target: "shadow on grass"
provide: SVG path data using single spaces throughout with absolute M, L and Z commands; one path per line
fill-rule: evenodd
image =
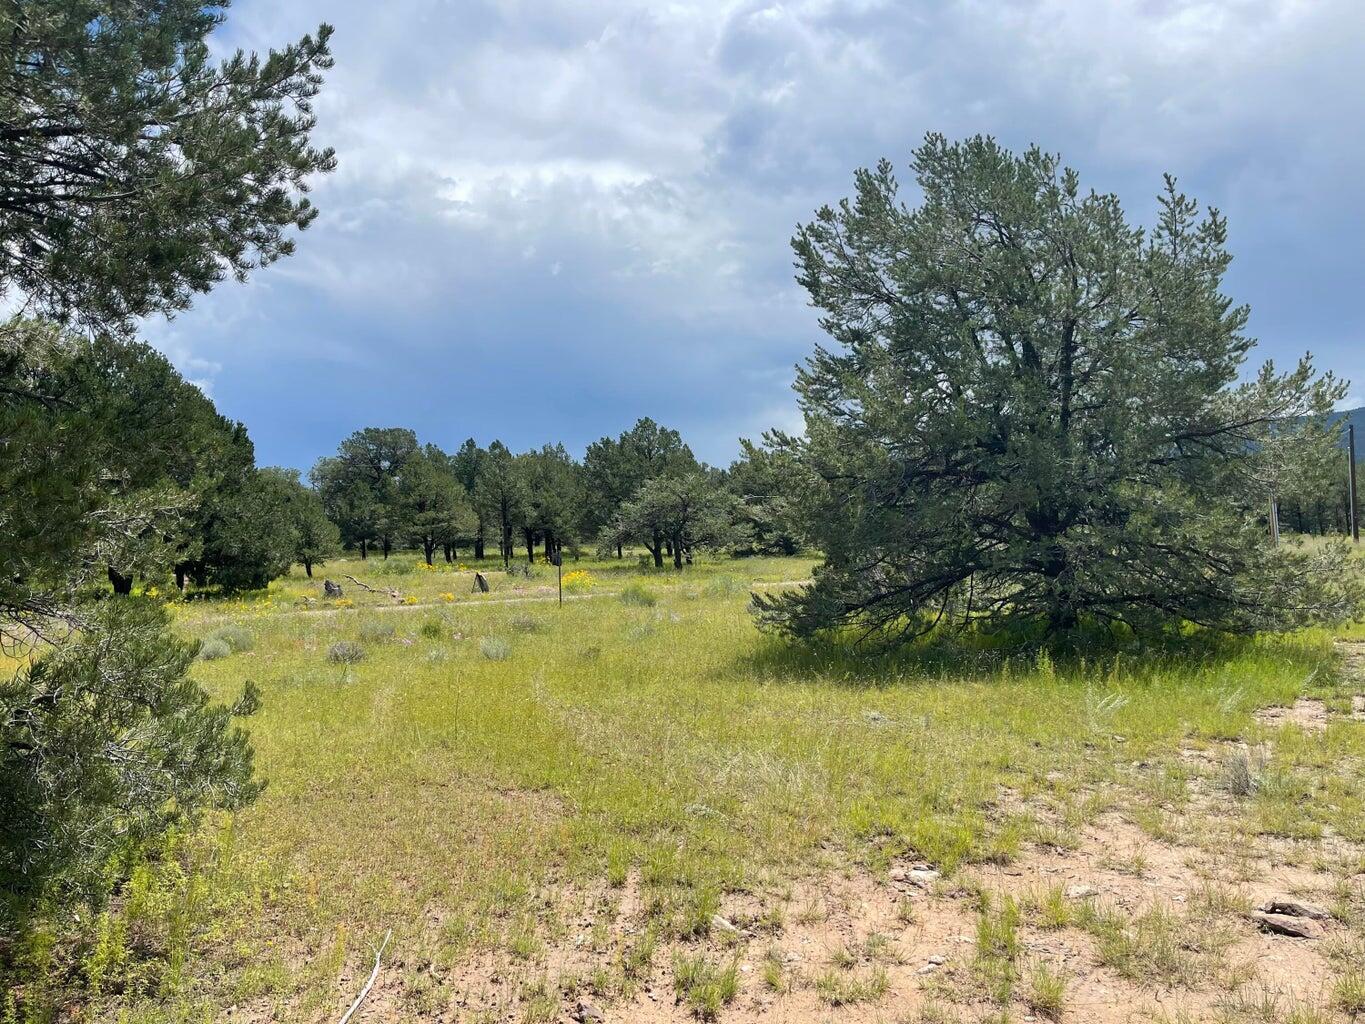
M 733 669 L 737 676 L 757 677 L 776 682 L 808 683 L 817 680 L 842 685 L 873 688 L 952 681 L 995 681 L 1038 677 L 1089 686 L 1102 679 L 1130 682 L 1176 673 L 1194 679 L 1201 673 L 1256 654 L 1272 655 L 1307 673 L 1335 660 L 1326 634 L 1309 633 L 1270 637 L 1241 637 L 1194 628 L 1143 639 L 1112 630 L 1086 629 L 1062 639 L 1043 642 L 1039 631 L 1012 630 L 1008 632 L 938 631 L 905 644 L 887 645 L 849 633 L 796 640 L 767 632 L 750 654 L 736 660 Z

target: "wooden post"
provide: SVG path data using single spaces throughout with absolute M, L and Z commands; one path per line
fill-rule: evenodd
M 1354 424 L 1348 424 L 1348 504 L 1349 526 L 1353 542 L 1358 544 L 1360 539 L 1358 512 L 1357 470 L 1356 465 L 1355 430 Z

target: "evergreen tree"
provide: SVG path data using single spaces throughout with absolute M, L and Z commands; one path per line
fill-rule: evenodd
M 355 432 L 342 442 L 335 457 L 322 460 L 314 467 L 312 478 L 321 493 L 329 515 L 340 528 L 344 539 L 358 547 L 364 559 L 369 543 L 378 543 L 386 559 L 404 529 L 397 491 L 397 481 L 404 466 L 419 450 L 415 432 L 404 428 L 365 428 Z
M 453 547 L 460 539 L 470 536 L 476 526 L 471 504 L 455 475 L 449 456 L 435 446 L 429 444 L 405 461 L 398 478 L 397 491 L 398 515 L 405 536 L 422 548 L 427 565 L 433 564 L 434 551 L 439 547 Z
M 478 446 L 473 438 L 469 438 L 461 446 L 452 458 L 452 469 L 474 507 L 476 521 L 473 539 L 475 559 L 484 559 L 486 529 L 485 512 L 482 506 L 476 499 L 477 485 L 487 452 Z
M 662 427 L 649 418 L 641 418 L 632 428 L 615 439 L 605 437 L 587 447 L 583 470 L 585 498 L 584 532 L 594 534 L 611 526 L 622 506 L 635 495 L 643 484 L 661 475 L 686 473 L 698 470 L 699 464 L 677 430 Z M 657 563 L 661 564 L 662 552 L 651 549 Z M 617 556 L 623 554 L 618 545 Z
M 570 456 L 562 444 L 550 445 L 517 456 L 515 462 L 525 500 L 525 513 L 521 524 L 526 544 L 528 562 L 534 562 L 534 544 L 537 538 L 543 540 L 547 556 L 565 543 L 576 544 L 578 527 L 583 501 L 579 467 Z
M 644 483 L 634 497 L 623 506 L 617 516 L 613 529 L 615 538 L 641 540 L 651 549 L 656 567 L 662 567 L 662 541 L 667 541 L 673 553 L 674 568 L 681 569 L 685 561 L 690 563 L 696 548 L 725 546 L 737 540 L 736 523 L 739 513 L 737 499 L 700 471 L 679 475 L 660 475 Z
M 1168 177 L 1156 226 L 1148 233 L 1127 224 L 1115 196 L 1083 192 L 1077 174 L 1036 148 L 1016 157 L 985 137 L 954 144 L 932 134 L 913 158 L 923 201 L 916 209 L 903 205 L 889 164 L 857 174 L 855 199 L 824 210 L 793 239 L 801 278 L 834 345 L 818 349 L 796 379 L 807 430 L 803 439 L 773 434 L 773 447 L 801 467 L 791 499 L 805 533 L 826 555 L 811 587 L 761 601 L 762 620 L 799 635 L 847 624 L 902 640 L 946 620 L 953 609 L 983 629 L 1024 621 L 1058 633 L 1090 620 L 1147 629 L 1188 622 L 1236 632 L 1289 629 L 1359 609 L 1360 585 L 1338 545 L 1311 550 L 1267 544 L 1264 512 L 1292 444 L 1301 455 L 1336 444 L 1326 418 L 1344 391 L 1330 375 L 1316 378 L 1307 359 L 1285 375 L 1267 365 L 1247 383 L 1237 383 L 1253 341 L 1243 333 L 1248 313 L 1221 293 L 1227 223 L 1215 210 L 1203 217 Z
M 801 470 L 791 459 L 785 458 L 779 453 L 755 444 L 748 439 L 740 438 L 741 457 L 731 464 L 725 475 L 726 486 L 740 500 L 739 515 L 749 542 L 748 552 L 779 555 L 794 555 L 801 545 L 796 535 L 797 519 L 786 496 L 792 491 L 791 482 Z
M 0 92 L 0 166 L 5 167 L 4 202 L 0 214 L 0 288 L 26 297 L 31 312 L 121 334 L 139 317 L 178 310 L 230 274 L 240 277 L 293 251 L 288 229 L 306 227 L 316 214 L 306 197 L 308 175 L 333 168 L 333 152 L 311 147 L 312 102 L 330 62 L 328 26 L 264 58 L 238 51 L 219 64 L 210 59 L 207 37 L 222 20 L 227 3 L 198 0 L 26 0 L 8 6 L 0 21 L 7 50 L 6 88 Z
M 503 443 L 495 440 L 489 446 L 482 461 L 476 486 L 475 503 L 487 523 L 498 531 L 501 557 L 506 567 L 512 558 L 513 532 L 525 519 L 526 497 L 522 479 L 516 468 L 514 457 Z
M 99 388 L 101 362 L 48 323 L 13 319 L 0 329 L 0 638 L 17 667 L 0 688 L 0 966 L 16 934 L 77 898 L 98 900 L 113 879 L 114 854 L 128 855 L 209 807 L 236 807 L 254 797 L 250 747 L 230 719 L 253 708 L 252 693 L 232 708 L 214 707 L 185 673 L 194 650 L 171 634 L 163 611 L 143 597 L 96 600 L 95 581 L 133 565 L 144 569 L 163 529 L 182 513 L 201 461 L 185 487 L 173 469 L 175 451 L 149 450 L 125 417 L 140 410 L 116 375 Z M 33 314 L 106 331 L 122 341 L 137 318 L 179 310 L 231 273 L 237 278 L 292 251 L 289 229 L 306 227 L 314 214 L 304 195 L 307 175 L 332 168 L 331 152 L 312 148 L 310 103 L 330 62 L 327 28 L 263 59 L 239 53 L 215 65 L 204 38 L 221 19 L 225 4 L 192 0 L 98 3 L 87 0 L 28 0 L 5 6 L 2 35 L 11 54 L 0 102 L 0 163 L 5 169 L 5 202 L 0 205 L 0 292 Z M 175 422 L 164 404 L 152 402 L 153 424 Z M 196 516 L 210 506 L 194 494 Z

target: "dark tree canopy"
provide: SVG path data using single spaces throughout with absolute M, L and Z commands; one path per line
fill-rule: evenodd
M 35 314 L 123 331 L 138 317 L 182 309 L 230 273 L 240 277 L 293 251 L 286 229 L 306 227 L 316 213 L 304 194 L 308 175 L 333 168 L 333 154 L 311 146 L 312 100 L 330 63 L 328 27 L 264 58 L 239 52 L 220 64 L 210 60 L 205 38 L 222 19 L 225 3 L 196 0 L 26 0 L 5 5 L 0 17 L 0 38 L 8 52 L 7 83 L 0 100 L 0 290 L 21 293 Z
M 827 555 L 811 587 L 761 603 L 765 621 L 800 635 L 844 625 L 904 638 L 954 614 L 983 628 L 1024 620 L 1064 632 L 1084 621 L 1121 622 L 1140 629 L 1186 621 L 1238 632 L 1282 629 L 1341 615 L 1358 607 L 1359 587 L 1336 550 L 1273 549 L 1265 540 L 1265 508 L 1288 464 L 1334 443 L 1324 419 L 1344 391 L 1330 375 L 1316 377 L 1307 359 L 1286 375 L 1268 365 L 1245 384 L 1238 381 L 1253 342 L 1244 332 L 1248 313 L 1220 290 L 1228 263 L 1225 220 L 1214 210 L 1203 216 L 1168 177 L 1157 224 L 1148 233 L 1127 223 L 1116 197 L 1083 191 L 1076 173 L 1036 148 L 1018 156 L 979 136 L 959 145 L 931 135 L 913 158 L 923 201 L 913 209 L 902 202 L 889 163 L 857 174 L 855 198 L 825 209 L 793 239 L 800 276 L 834 345 L 818 349 L 795 382 L 807 424 L 804 438 L 773 436 L 774 448 L 800 466 L 792 502 L 804 533 Z

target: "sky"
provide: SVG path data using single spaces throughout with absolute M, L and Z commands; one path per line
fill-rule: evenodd
M 815 314 L 794 280 L 789 241 L 795 227 L 850 192 L 854 171 L 887 156 L 902 171 L 926 132 L 993 135 L 1016 150 L 1035 142 L 1080 171 L 1083 186 L 1119 195 L 1131 220 L 1150 225 L 1163 171 L 1230 219 L 1229 295 L 1251 306 L 1257 358 L 1288 364 L 1310 350 L 1318 366 L 1354 381 L 1348 405 L 1365 405 L 1365 184 L 1365 4 L 1357 0 L 834 0 L 651 2 L 570 0 L 236 0 L 213 40 L 219 50 L 276 48 L 330 21 L 336 62 L 317 101 L 316 143 L 336 148 L 339 169 L 314 184 L 318 218 L 298 239 L 298 253 L 239 284 L 228 280 L 172 321 L 147 322 L 142 333 L 252 434 L 260 463 L 306 468 L 359 426 L 406 426 L 449 450 L 470 436 L 523 449 L 561 440 L 572 452 L 647 415 L 682 432 L 700 458 L 723 465 L 736 455 L 738 437 L 799 427 L 792 371 L 821 338 Z

